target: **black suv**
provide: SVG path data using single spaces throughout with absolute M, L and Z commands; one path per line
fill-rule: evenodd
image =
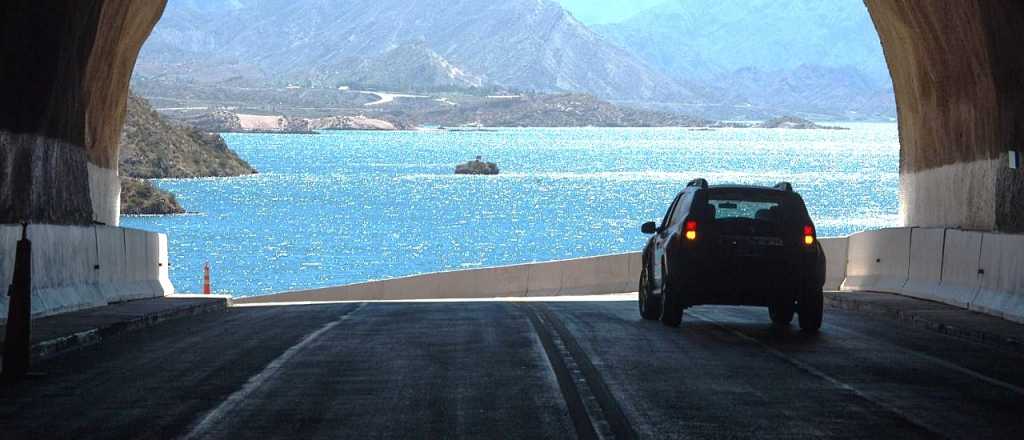
M 802 198 L 786 182 L 770 187 L 730 185 L 709 186 L 705 179 L 696 179 L 677 195 L 659 226 L 652 221 L 642 225 L 642 232 L 653 235 L 644 248 L 639 286 L 639 306 L 642 317 L 649 320 L 659 319 L 667 326 L 679 326 L 685 308 L 704 304 L 767 306 L 772 322 L 786 326 L 792 321 L 794 313 L 798 313 L 800 327 L 806 331 L 817 331 L 821 326 L 823 305 L 822 288 L 825 276 L 825 257 Z

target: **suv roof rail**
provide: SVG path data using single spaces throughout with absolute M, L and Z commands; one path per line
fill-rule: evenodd
M 697 178 L 690 181 L 687 185 L 687 187 L 697 186 L 698 187 L 702 189 L 707 189 L 708 187 L 708 183 L 705 179 L 701 178 Z
M 787 182 L 780 182 L 774 186 L 775 189 L 787 192 L 793 192 L 793 189 L 791 183 Z

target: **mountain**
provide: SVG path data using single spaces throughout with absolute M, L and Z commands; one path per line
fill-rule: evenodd
M 826 117 L 873 118 L 895 116 L 895 106 L 890 78 L 876 31 L 865 6 L 858 0 L 829 1 L 811 0 L 671 0 L 639 13 L 624 22 L 593 26 L 594 30 L 680 82 L 704 83 L 710 87 L 708 93 L 734 109 L 753 108 L 752 112 L 798 112 Z M 730 117 L 734 115 L 710 115 L 714 117 Z
M 550 92 L 584 92 L 608 99 L 694 101 L 705 97 L 588 29 L 552 0 L 427 0 L 411 2 L 404 0 L 314 0 L 297 2 L 292 0 L 170 0 L 164 15 L 141 52 L 136 69 L 137 76 L 171 81 L 246 84 L 279 84 L 286 82 L 329 87 L 368 82 L 405 91 L 440 87 L 485 85 L 525 91 Z

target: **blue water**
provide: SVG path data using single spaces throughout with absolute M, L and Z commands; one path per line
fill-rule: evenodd
M 786 179 L 803 195 L 822 236 L 834 236 L 896 224 L 898 207 L 898 141 L 896 124 L 850 124 L 850 131 L 733 129 L 694 131 L 683 129 L 505 129 L 495 132 L 332 132 L 316 135 L 225 134 L 228 144 L 262 173 L 240 178 L 172 179 L 156 181 L 159 186 L 174 192 L 183 206 L 195 215 L 124 217 L 122 225 L 166 233 L 170 239 L 171 277 L 178 291 L 199 292 L 203 262 L 212 263 L 214 290 L 239 296 L 341 284 L 435 271 L 530 262 L 640 250 L 646 238 L 638 231 L 641 223 L 661 217 L 675 193 L 694 177 L 704 177 L 712 183 L 772 184 Z M 479 154 L 499 163 L 502 173 L 497 176 L 455 176 L 452 167 Z

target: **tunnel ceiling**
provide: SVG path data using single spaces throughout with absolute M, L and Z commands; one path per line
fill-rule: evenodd
M 1021 117 L 1024 67 L 1024 2 L 1013 0 L 865 0 L 878 32 L 893 79 L 899 116 L 901 149 L 901 214 L 908 225 L 960 227 L 991 230 L 1024 231 L 1024 176 L 1005 165 L 1008 150 L 1021 148 L 1024 121 Z M 56 223 L 117 223 L 117 149 L 131 74 L 139 49 L 164 10 L 166 1 L 92 0 L 41 2 L 34 0 L 7 0 L 0 8 L 3 66 L 0 70 L 0 185 L 0 224 L 24 221 Z

